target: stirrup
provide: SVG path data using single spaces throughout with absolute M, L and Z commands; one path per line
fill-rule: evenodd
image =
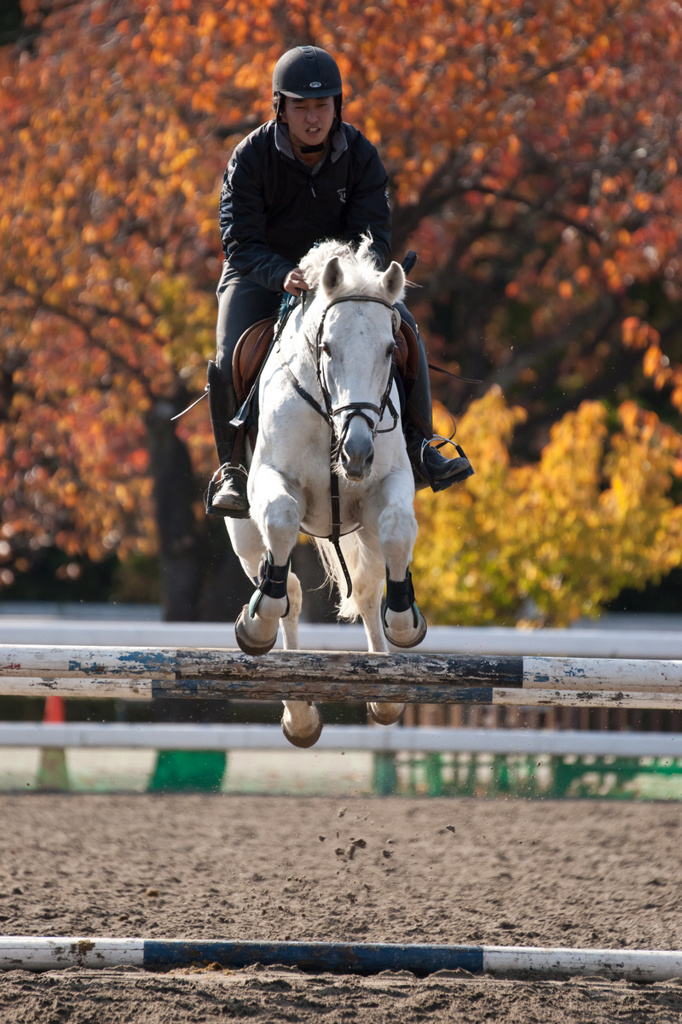
M 431 489 L 436 493 L 447 488 L 456 483 L 460 483 L 474 475 L 474 471 L 462 447 L 451 439 L 438 434 L 429 439 L 424 438 L 421 445 L 419 460 L 419 470 Z M 460 470 L 440 480 L 435 478 L 424 456 L 427 449 L 432 447 L 430 441 L 437 440 L 442 442 L 433 449 L 441 455 L 440 448 L 445 444 L 452 444 L 461 459 L 466 460 L 466 465 Z M 457 460 L 445 460 L 454 462 Z
M 228 470 L 232 473 L 243 476 L 245 485 L 248 478 L 247 470 L 242 466 L 232 466 L 224 462 L 213 475 L 205 493 L 205 509 L 207 514 L 239 519 L 251 517 L 247 501 L 247 508 L 242 510 L 224 508 L 213 505 L 213 496 L 225 478 Z

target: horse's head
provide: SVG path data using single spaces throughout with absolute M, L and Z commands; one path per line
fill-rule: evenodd
M 374 439 L 388 401 L 392 385 L 393 357 L 395 349 L 394 333 L 401 320 L 393 304 L 403 293 L 406 278 L 400 265 L 394 261 L 383 274 L 362 258 L 347 265 L 337 256 L 333 256 L 325 263 L 320 280 L 320 296 L 324 309 L 317 337 L 318 375 L 337 442 L 339 468 L 351 481 L 362 481 L 370 475 L 374 458 Z

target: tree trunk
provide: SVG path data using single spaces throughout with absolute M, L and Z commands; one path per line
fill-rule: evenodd
M 159 568 L 162 616 L 165 621 L 234 621 L 253 591 L 253 584 L 247 579 L 229 541 L 222 517 L 202 515 L 198 522 L 195 513 L 196 502 L 201 501 L 205 483 L 196 479 L 186 445 L 177 435 L 171 417 L 186 406 L 190 398 L 180 394 L 175 402 L 158 401 L 147 419 L 148 438 L 159 544 Z
M 187 448 L 177 435 L 171 417 L 183 406 L 159 399 L 150 412 L 147 420 L 148 438 L 159 541 L 159 562 L 162 616 L 165 621 L 197 621 L 199 614 L 201 583 L 198 531 L 192 504 L 197 497 L 195 480 Z

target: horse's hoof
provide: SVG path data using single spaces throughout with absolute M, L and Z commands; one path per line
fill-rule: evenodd
M 386 726 L 394 724 L 399 721 L 403 714 L 405 709 L 405 704 L 383 703 L 369 703 L 367 706 L 369 714 L 373 721 L 380 725 Z M 397 707 L 401 709 L 396 712 Z
M 249 614 L 249 606 L 245 604 L 235 624 L 235 635 L 237 643 L 241 650 L 246 654 L 256 656 L 268 653 L 275 645 L 277 638 L 277 630 L 271 640 L 259 645 L 254 642 L 247 633 L 244 624 L 244 620 Z
M 408 641 L 400 640 L 391 635 L 390 630 L 386 622 L 384 611 L 383 623 L 384 633 L 388 641 L 394 646 L 400 648 L 411 648 L 420 644 L 425 638 L 427 631 L 427 624 L 425 619 L 421 612 L 413 604 L 413 609 L 416 613 L 414 626 L 417 631 L 416 636 L 412 639 Z
M 316 744 L 321 734 L 323 727 L 323 722 L 319 711 L 315 705 L 311 705 L 317 716 L 317 723 L 316 727 L 312 733 L 304 737 L 298 737 L 288 731 L 284 721 L 284 716 L 281 720 L 281 727 L 285 737 L 291 744 L 299 748 L 309 748 Z

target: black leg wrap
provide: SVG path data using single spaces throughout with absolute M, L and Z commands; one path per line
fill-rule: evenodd
M 287 598 L 287 607 L 283 617 L 288 615 L 290 607 L 287 595 L 287 582 L 291 559 L 283 566 L 276 566 L 272 560 L 272 555 L 269 550 L 261 559 L 259 567 L 259 580 L 256 591 L 252 597 L 249 606 L 249 614 L 253 619 L 263 596 L 268 596 L 276 599 Z
M 415 598 L 411 575 L 409 569 L 404 580 L 398 581 L 394 581 L 390 579 L 387 570 L 386 583 L 386 597 L 385 604 L 387 609 L 396 612 L 400 612 L 408 610 L 414 605 Z
M 427 629 L 426 622 L 416 604 L 411 574 L 408 570 L 404 579 L 400 581 L 390 580 L 387 568 L 386 595 L 382 610 L 382 623 L 385 634 L 390 643 L 400 647 L 413 647 L 420 643 L 426 634 Z M 386 618 L 386 614 L 389 610 L 395 612 L 412 611 L 413 628 L 418 631 L 416 636 L 407 643 L 400 642 L 397 636 L 391 634 Z

